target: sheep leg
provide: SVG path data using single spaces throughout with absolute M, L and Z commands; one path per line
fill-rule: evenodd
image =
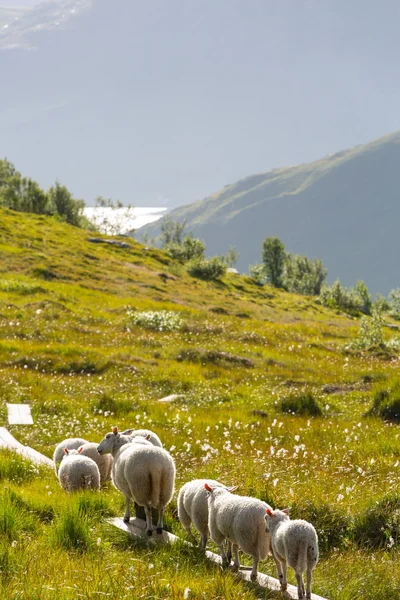
M 232 544 L 232 548 L 234 555 L 234 562 L 232 568 L 233 571 L 238 571 L 240 566 L 239 553 L 239 546 L 236 544 Z
M 231 563 L 232 555 L 232 546 L 230 541 L 228 539 L 226 542 L 227 555 L 227 559 L 229 564 Z
M 272 551 L 272 555 L 276 565 L 278 576 L 281 585 L 281 589 L 283 585 L 283 573 L 280 560 L 277 557 L 273 550 Z
M 201 533 L 200 548 L 203 551 L 205 551 L 207 543 L 207 533 Z M 193 534 L 192 537 L 194 538 Z
M 145 506 L 144 508 L 146 516 L 146 533 L 148 536 L 152 536 L 153 525 L 152 524 L 152 510 L 150 506 Z
M 126 504 L 126 509 L 125 514 L 123 518 L 123 520 L 125 523 L 129 523 L 130 519 L 130 498 L 129 496 L 125 496 Z
M 281 563 L 282 571 L 281 591 L 286 591 L 287 589 L 287 564 L 286 560 L 283 559 Z
M 307 590 L 306 596 L 307 600 L 310 600 L 311 598 L 311 593 L 312 575 L 312 568 L 307 567 L 307 583 L 306 592 Z
M 258 567 L 259 559 L 258 557 L 253 556 L 253 563 L 251 572 L 250 577 L 251 581 L 253 581 L 253 582 L 257 580 L 258 571 Z
M 160 506 L 159 511 L 158 521 L 156 530 L 158 534 L 162 534 L 163 528 L 163 518 L 165 509 L 164 506 Z
M 220 548 L 222 560 L 222 566 L 227 566 L 229 565 L 225 549 L 224 541 L 224 539 L 219 547 L 221 547 Z
M 304 598 L 304 586 L 302 574 L 301 572 L 296 571 L 296 577 L 298 589 L 298 596 L 299 600 L 303 600 Z

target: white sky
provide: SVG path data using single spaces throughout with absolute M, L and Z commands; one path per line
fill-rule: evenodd
M 400 129 L 400 3 L 395 0 L 94 0 L 91 8 L 55 31 L 40 30 L 28 36 L 35 50 L 3 50 L 0 57 L 0 156 L 9 158 L 18 169 L 47 188 L 57 178 L 89 204 L 99 195 L 137 206 L 158 206 L 160 198 L 169 200 L 169 206 L 191 202 L 204 197 L 245 176 L 275 168 L 313 160 Z M 15 0 L 20 4 L 35 4 L 30 0 Z

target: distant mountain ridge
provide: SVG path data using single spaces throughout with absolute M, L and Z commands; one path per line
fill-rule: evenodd
M 364 279 L 371 291 L 386 294 L 393 288 L 400 287 L 400 236 L 398 231 L 400 219 L 400 130 L 369 143 L 330 155 L 311 163 L 277 169 L 245 178 L 202 200 L 171 211 L 168 216 L 175 220 L 186 220 L 188 229 L 205 241 L 208 255 L 226 252 L 231 245 L 240 252 L 239 270 L 247 271 L 249 265 L 260 261 L 262 241 L 267 237 L 276 235 L 282 239 L 288 251 L 320 258 L 328 269 L 328 277 L 331 282 L 339 276 L 344 285 L 352 285 L 359 279 Z M 159 234 L 161 221 L 139 230 L 138 237 L 145 232 L 151 237 Z

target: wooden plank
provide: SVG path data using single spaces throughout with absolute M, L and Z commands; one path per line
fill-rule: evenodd
M 125 523 L 122 518 L 109 518 L 107 522 L 128 534 L 134 537 L 146 540 L 152 544 L 162 543 L 163 544 L 172 544 L 177 542 L 178 540 L 189 545 L 193 545 L 175 535 L 165 531 L 161 535 L 154 532 L 152 536 L 147 536 L 146 531 L 146 522 L 138 518 L 132 518 L 129 523 Z M 258 585 L 272 592 L 274 596 L 281 594 L 279 580 L 265 574 L 258 572 Z M 298 600 L 297 587 L 288 584 L 288 588 L 285 594 L 285 599 Z M 238 577 L 247 582 L 251 582 L 250 575 L 250 569 L 242 566 L 237 573 Z M 205 556 L 215 564 L 222 565 L 221 556 L 210 551 L 206 551 Z M 311 600 L 327 600 L 316 594 L 311 594 Z
M 5 427 L 0 427 L 0 448 L 5 448 L 16 451 L 19 454 L 30 460 L 36 464 L 45 465 L 53 469 L 54 465 L 52 459 L 27 446 L 25 446 L 16 440 Z
M 10 425 L 21 424 L 26 425 L 33 424 L 33 420 L 30 407 L 28 404 L 7 404 L 8 416 L 8 422 Z

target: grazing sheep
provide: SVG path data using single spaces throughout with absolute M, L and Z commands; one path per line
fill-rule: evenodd
M 118 428 L 114 427 L 112 432 L 107 434 L 98 447 L 99 454 L 111 453 L 113 457 L 112 479 L 115 486 L 124 494 L 126 502 L 126 510 L 123 520 L 128 523 L 130 519 L 130 503 L 131 499 L 139 505 L 144 507 L 146 515 L 146 529 L 147 535 L 152 536 L 152 508 L 158 509 L 159 515 L 157 526 L 157 533 L 162 533 L 163 525 L 163 518 L 165 507 L 171 500 L 174 491 L 175 467 L 173 459 L 166 450 L 148 443 L 137 443 L 128 436 L 118 432 Z
M 63 459 L 65 455 L 64 450 L 66 447 L 70 450 L 77 449 L 84 444 L 88 443 L 86 439 L 80 438 L 67 438 L 58 444 L 54 451 L 53 455 L 53 459 L 56 476 L 58 474 L 59 464 Z
M 232 494 L 224 487 L 213 487 L 206 483 L 204 487 L 209 492 L 208 497 L 209 523 L 210 539 L 220 547 L 223 564 L 227 564 L 227 558 L 223 542 L 226 539 L 231 542 L 234 554 L 234 568 L 238 569 L 240 565 L 238 553 L 239 548 L 254 559 L 250 576 L 252 581 L 257 580 L 258 562 L 267 558 L 270 551 L 270 535 L 266 533 L 264 516 L 269 505 L 255 498 L 239 496 Z
M 154 446 L 163 448 L 163 444 L 157 434 L 150 430 L 146 429 L 137 429 L 131 428 L 133 429 L 128 429 L 123 432 L 122 435 L 128 435 L 131 437 L 136 437 L 140 436 L 145 438 L 149 440 Z
M 208 493 L 205 487 L 206 482 L 213 487 L 223 487 L 233 492 L 237 487 L 227 488 L 217 481 L 205 479 L 195 479 L 183 485 L 179 492 L 177 501 L 178 517 L 181 523 L 188 533 L 190 538 L 195 541 L 194 537 L 191 530 L 191 522 L 199 532 L 201 537 L 200 548 L 205 551 L 209 532 L 208 525 Z M 231 552 L 229 547 L 228 554 L 228 558 L 230 563 Z
M 272 551 L 276 560 L 279 578 L 281 583 L 282 591 L 287 590 L 287 565 L 291 566 L 295 571 L 298 589 L 298 598 L 303 600 L 305 592 L 303 577 L 304 571 L 307 571 L 307 587 L 306 598 L 311 600 L 311 594 L 312 572 L 318 561 L 318 540 L 316 531 L 313 525 L 303 520 L 290 520 L 288 514 L 289 510 L 275 510 L 267 509 L 265 517 L 266 525 L 266 531 L 270 532 L 271 536 Z
M 78 452 L 83 456 L 86 456 L 90 458 L 97 464 L 100 474 L 100 482 L 103 483 L 111 479 L 111 474 L 112 464 L 113 460 L 111 455 L 106 455 L 102 456 L 98 453 L 97 448 L 98 444 L 92 442 L 88 442 L 78 448 Z
M 69 450 L 65 447 L 65 456 L 61 462 L 58 473 L 58 477 L 60 484 L 65 491 L 72 492 L 81 489 L 100 489 L 100 474 L 97 464 L 90 458 L 82 455 L 75 449 Z

